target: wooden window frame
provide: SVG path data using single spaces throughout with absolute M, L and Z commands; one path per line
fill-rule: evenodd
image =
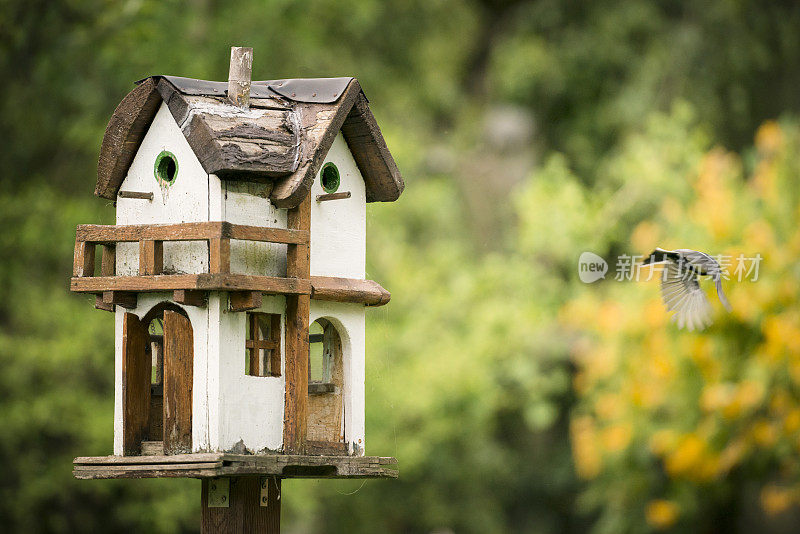
M 261 312 L 247 312 L 247 318 L 250 334 L 246 341 L 246 348 L 249 360 L 249 369 L 248 376 L 261 377 L 281 377 L 281 315 Z M 259 354 L 260 350 L 269 350 L 269 373 L 261 369 Z M 269 325 L 269 339 L 260 339 L 259 318 L 263 318 Z

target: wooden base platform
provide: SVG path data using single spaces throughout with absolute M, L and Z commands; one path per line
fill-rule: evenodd
M 75 458 L 73 474 L 78 479 L 147 478 L 207 478 L 254 475 L 269 475 L 284 478 L 398 478 L 397 460 L 391 457 L 321 456 L 274 454 L 258 455 L 243 455 L 223 453 L 196 453 L 187 454 L 152 456 L 108 456 Z

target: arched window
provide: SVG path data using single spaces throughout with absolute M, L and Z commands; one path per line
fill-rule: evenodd
M 331 322 L 325 319 L 319 319 L 310 325 L 309 334 L 309 394 L 322 394 L 334 392 L 341 381 L 341 340 L 337 331 Z

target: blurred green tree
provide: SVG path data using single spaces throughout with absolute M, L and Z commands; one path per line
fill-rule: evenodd
M 792 2 L 624 2 L 358 0 L 130 2 L 11 0 L 0 5 L 0 72 L 3 80 L 0 200 L 0 458 L 0 521 L 8 530 L 34 532 L 115 531 L 188 532 L 198 530 L 199 485 L 192 481 L 77 482 L 69 474 L 73 455 L 108 453 L 112 434 L 112 319 L 67 290 L 75 224 L 114 221 L 111 204 L 91 198 L 97 151 L 107 119 L 133 81 L 156 72 L 222 80 L 230 44 L 254 46 L 256 78 L 358 75 L 409 186 L 400 203 L 370 208 L 370 275 L 394 292 L 391 306 L 371 313 L 368 354 L 368 451 L 400 457 L 402 475 L 398 482 L 347 483 L 296 481 L 286 483 L 284 526 L 294 532 L 429 532 L 437 529 L 470 532 L 636 532 L 659 528 L 701 531 L 746 529 L 759 510 L 790 513 L 796 501 L 794 370 L 797 303 L 788 277 L 795 277 L 797 127 L 792 120 L 764 125 L 751 149 L 754 132 L 765 120 L 800 111 L 799 6 Z M 670 331 L 652 286 L 604 283 L 587 289 L 574 278 L 578 253 L 643 253 L 656 244 L 748 252 L 787 250 L 767 261 L 775 269 L 765 282 L 731 291 L 736 312 L 701 337 Z M 516 188 L 505 175 L 519 164 L 528 178 Z M 511 110 L 518 123 L 503 121 L 498 105 Z

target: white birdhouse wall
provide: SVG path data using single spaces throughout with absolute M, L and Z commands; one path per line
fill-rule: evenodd
M 264 295 L 261 308 L 251 311 L 279 315 L 281 352 L 279 376 L 253 376 L 246 373 L 247 312 L 229 312 L 228 293 L 211 291 L 205 307 L 184 306 L 192 325 L 194 344 L 192 407 L 192 451 L 230 450 L 239 442 L 253 452 L 282 449 L 285 390 L 285 297 Z M 257 226 L 287 228 L 287 211 L 273 207 L 269 199 L 271 184 L 219 180 L 218 176 L 206 174 L 166 106 L 162 104 L 141 144 L 120 190 L 153 194 L 153 199 L 117 198 L 117 225 L 220 221 Z M 311 275 L 365 279 L 366 231 L 366 195 L 364 182 L 341 132 L 336 138 L 323 163 L 334 165 L 339 180 L 334 189 L 317 174 L 311 190 Z M 338 433 L 350 454 L 364 455 L 364 423 L 365 309 L 363 305 L 312 300 L 310 323 L 322 317 L 335 327 L 341 339 L 342 358 L 341 423 Z M 276 276 L 286 276 L 286 245 L 244 241 L 231 241 L 231 273 Z M 165 272 L 204 273 L 210 269 L 207 242 L 164 242 L 164 268 Z M 115 454 L 122 454 L 122 325 L 126 310 L 116 307 L 116 351 Z M 133 276 L 139 273 L 138 243 L 120 243 L 116 253 L 116 274 Z M 171 293 L 140 293 L 136 308 L 130 311 L 141 318 L 157 304 L 171 300 Z M 317 196 L 334 193 L 349 197 L 318 201 Z M 165 164 L 160 170 L 159 158 L 174 158 L 174 169 Z

